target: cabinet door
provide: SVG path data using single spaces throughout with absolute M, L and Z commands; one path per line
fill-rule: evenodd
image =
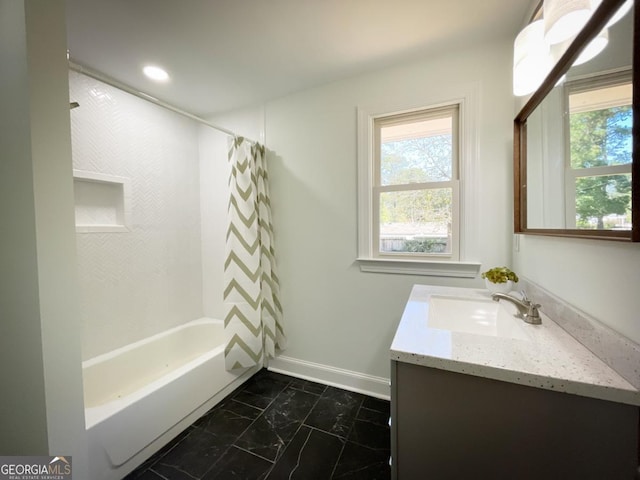
M 392 390 L 392 442 L 395 480 L 407 480 L 427 478 L 456 480 L 461 478 L 522 479 L 632 479 L 637 468 L 638 416 L 637 407 L 556 392 L 404 363 L 396 362 Z

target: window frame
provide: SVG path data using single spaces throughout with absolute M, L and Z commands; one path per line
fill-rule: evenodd
M 405 105 L 381 105 L 374 107 L 357 107 L 358 148 L 358 260 L 362 272 L 391 273 L 445 277 L 474 278 L 479 274 L 481 263 L 473 261 L 466 261 L 466 238 L 474 238 L 480 228 L 476 221 L 475 209 L 478 203 L 476 198 L 477 188 L 471 180 L 478 177 L 473 174 L 476 168 L 478 152 L 475 127 L 478 115 L 475 89 L 468 89 L 464 96 L 442 101 L 427 101 Z M 417 112 L 457 107 L 458 113 L 457 165 L 458 173 L 455 196 L 457 196 L 457 227 L 458 233 L 456 242 L 457 257 L 428 254 L 413 255 L 393 254 L 375 255 L 374 242 L 379 242 L 379 235 L 374 237 L 374 227 L 375 223 L 373 191 L 375 179 L 375 133 L 374 122 L 378 118 L 408 115 Z
M 372 220 L 372 254 L 373 258 L 404 259 L 444 260 L 459 261 L 459 225 L 460 207 L 459 190 L 460 126 L 459 103 L 449 105 L 436 108 L 428 108 L 407 113 L 381 116 L 374 118 L 374 143 L 372 201 L 373 205 Z M 380 221 L 381 197 L 383 193 L 391 192 L 435 190 L 441 188 L 450 188 L 452 192 L 451 253 L 432 253 L 384 252 L 380 251 Z M 402 125 L 415 121 L 443 118 L 452 118 L 452 149 L 451 180 L 419 183 L 410 183 L 387 185 L 382 185 L 381 177 L 382 163 L 381 144 L 381 129 L 388 126 Z
M 571 163 L 571 151 L 570 134 L 565 136 L 565 213 L 565 223 L 569 229 L 577 229 L 576 222 L 576 182 L 578 178 L 606 175 L 632 174 L 632 162 L 625 164 L 583 168 L 572 168 Z M 564 126 L 566 132 L 570 132 L 570 95 L 593 90 L 627 84 L 633 84 L 632 71 L 628 69 L 618 71 L 579 78 L 565 83 L 564 88 L 565 115 Z M 631 105 L 634 103 L 631 98 Z

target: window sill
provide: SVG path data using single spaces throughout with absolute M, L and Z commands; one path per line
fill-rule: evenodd
M 421 261 L 416 260 L 396 259 L 366 258 L 358 258 L 357 261 L 360 265 L 361 272 L 396 274 L 447 277 L 470 278 L 475 278 L 478 274 L 480 270 L 481 264 L 472 262 L 440 261 L 425 260 Z

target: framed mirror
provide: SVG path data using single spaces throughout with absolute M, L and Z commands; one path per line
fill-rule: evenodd
M 516 117 L 514 123 L 514 229 L 516 233 L 640 242 L 640 160 L 633 161 L 639 150 L 638 102 L 640 93 L 638 87 L 638 57 L 640 51 L 638 25 L 640 14 L 635 6 L 628 10 L 629 2 L 622 0 L 603 0 L 584 27 L 568 46 L 539 88 L 533 94 Z M 604 50 L 592 59 L 584 62 L 583 52 L 608 33 L 608 42 Z

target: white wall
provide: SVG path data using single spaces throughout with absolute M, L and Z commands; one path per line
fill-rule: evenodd
M 89 358 L 199 317 L 203 316 L 198 125 L 191 120 L 79 73 L 70 72 L 70 98 L 81 106 L 71 111 L 73 163 L 75 169 L 129 178 L 131 182 L 131 223 L 129 233 L 77 233 L 78 267 L 81 284 L 81 307 L 83 326 L 83 359 Z
M 2 388 L 0 399 L 0 451 L 4 455 L 73 455 L 74 477 L 87 478 L 87 466 L 80 361 L 80 325 L 77 304 L 73 215 L 73 201 L 66 51 L 65 9 L 63 0 L 41 1 L 0 0 L 0 104 L 0 139 L 2 145 L 0 167 L 0 268 L 0 381 Z
M 201 253 L 202 261 L 202 283 L 204 315 L 211 318 L 223 319 L 224 261 L 227 207 L 228 201 L 228 179 L 229 171 L 227 159 L 227 135 L 204 125 L 199 127 L 198 135 L 200 158 L 201 223 L 202 241 Z
M 469 239 L 467 260 L 483 262 L 483 266 L 509 264 L 511 258 L 512 152 L 511 41 L 458 51 L 312 89 L 266 103 L 266 144 L 268 149 L 276 248 L 279 263 L 285 325 L 290 347 L 282 354 L 291 358 L 383 378 L 389 378 L 389 346 L 412 285 L 418 283 L 466 286 L 479 286 L 481 280 L 361 273 L 357 264 L 356 157 L 356 107 L 388 103 L 416 102 L 425 97 L 444 100 L 459 95 L 471 85 L 478 91 L 479 123 L 476 127 L 478 158 L 477 177 L 465 180 L 476 186 L 474 224 L 478 226 Z
M 583 240 L 564 238 L 529 236 L 522 235 L 519 241 L 519 249 L 514 250 L 514 260 L 517 271 L 557 296 L 635 342 L 640 344 L 640 296 L 637 289 L 640 284 L 640 245 L 596 240 Z

